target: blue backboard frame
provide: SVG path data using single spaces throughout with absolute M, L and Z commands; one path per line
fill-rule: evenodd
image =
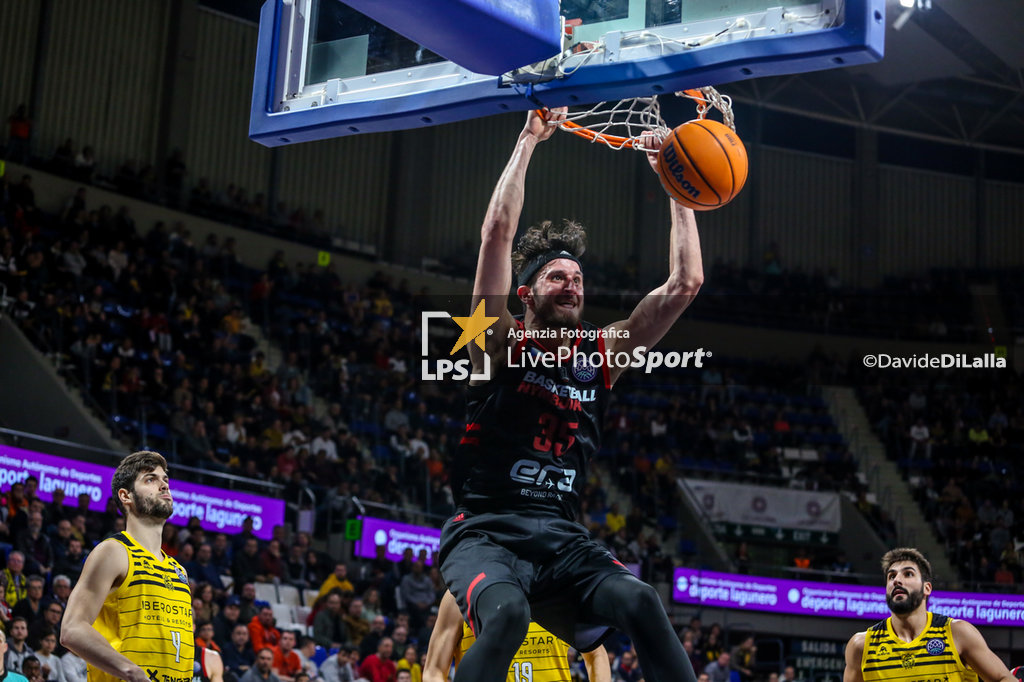
M 840 26 L 809 32 L 770 35 L 717 44 L 652 59 L 581 65 L 570 77 L 532 84 L 510 84 L 501 77 L 477 75 L 450 62 L 408 68 L 409 82 L 432 82 L 431 90 L 411 92 L 384 88 L 375 96 L 354 100 L 340 81 L 327 81 L 320 91 L 296 99 L 294 109 L 283 93 L 289 74 L 297 72 L 303 62 L 297 52 L 301 39 L 294 27 L 288 35 L 289 11 L 294 11 L 294 1 L 266 0 L 261 11 L 250 122 L 250 138 L 269 147 L 357 134 L 424 127 L 541 106 L 586 104 L 759 78 L 864 64 L 881 60 L 884 50 L 885 0 L 845 0 L 845 19 Z M 371 84 L 366 93 L 376 92 Z

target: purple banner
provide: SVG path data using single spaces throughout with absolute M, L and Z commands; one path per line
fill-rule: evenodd
M 677 568 L 674 573 L 673 600 L 679 603 L 800 615 L 881 620 L 891 615 L 886 605 L 884 588 L 769 578 Z M 1024 596 L 995 594 L 934 591 L 929 598 L 929 610 L 978 625 L 1001 626 L 1024 626 Z
M 252 517 L 254 534 L 262 539 L 271 539 L 274 526 L 283 524 L 285 504 L 283 500 L 196 484 L 173 478 L 172 466 L 171 490 L 174 500 L 174 514 L 168 521 L 181 526 L 186 525 L 190 517 L 197 516 L 206 530 L 231 534 L 240 532 L 245 517 Z M 109 497 L 114 468 L 45 454 L 0 444 L 0 489 L 8 491 L 12 483 L 22 481 L 31 475 L 39 479 L 38 497 L 45 502 L 52 502 L 52 491 L 61 487 L 66 494 L 65 505 L 75 507 L 79 494 L 89 495 L 91 510 L 104 512 Z
M 355 542 L 355 555 L 364 558 L 376 558 L 376 547 L 384 544 L 387 558 L 393 561 L 399 561 L 406 548 L 412 548 L 414 560 L 422 549 L 426 549 L 427 565 L 431 565 L 433 555 L 438 551 L 440 539 L 440 529 L 407 524 L 368 516 L 359 516 L 362 523 L 362 531 L 360 539 Z

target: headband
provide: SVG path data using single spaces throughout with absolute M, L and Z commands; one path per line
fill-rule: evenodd
M 568 259 L 573 261 L 582 268 L 580 260 L 575 256 L 569 252 L 564 250 L 551 250 L 538 255 L 525 266 L 519 276 L 518 283 L 519 286 L 527 285 L 537 272 L 547 264 L 554 260 L 561 259 Z

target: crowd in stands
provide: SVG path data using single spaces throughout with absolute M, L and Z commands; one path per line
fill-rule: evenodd
M 777 662 L 759 661 L 755 635 L 750 632 L 726 632 L 718 622 L 704 628 L 700 616 L 693 616 L 688 624 L 678 631 L 678 635 L 698 677 L 698 682 L 782 682 L 795 682 L 799 679 L 797 671 L 792 665 L 777 665 Z
M 844 283 L 834 267 L 823 267 L 810 272 L 786 264 L 783 245 L 774 239 L 765 246 L 759 263 L 743 265 L 714 258 L 701 294 L 687 313 L 689 317 L 835 334 L 941 341 L 972 341 L 978 337 L 968 285 L 973 274 L 960 270 L 935 270 L 914 276 L 888 277 L 879 288 L 859 289 Z M 160 165 L 129 160 L 98 159 L 90 144 L 79 145 L 69 137 L 49 156 L 30 153 L 31 122 L 23 106 L 9 116 L 8 157 L 84 183 L 114 190 L 125 195 L 292 240 L 326 246 L 345 234 L 344 227 L 328 225 L 322 208 L 291 207 L 279 200 L 271 207 L 264 192 L 252 193 L 233 183 L 217 189 L 200 173 L 190 172 L 180 150 L 174 150 Z M 660 284 L 655 273 L 645 274 L 634 255 L 587 262 L 589 277 L 600 285 L 592 289 L 593 294 L 608 293 L 630 307 L 635 301 L 621 292 L 643 293 Z M 474 248 L 464 245 L 437 261 L 439 271 L 455 277 L 471 278 L 475 267 Z M 1009 314 L 1020 329 L 1020 297 L 1012 284 L 1024 277 L 1019 269 L 998 273 Z M 984 281 L 992 281 L 992 273 L 979 274 Z
M 287 538 L 284 527 L 275 527 L 272 539 L 263 542 L 253 534 L 250 522 L 236 535 L 205 531 L 194 518 L 184 527 L 166 524 L 161 549 L 181 562 L 191 582 L 196 646 L 219 652 L 229 681 L 254 682 L 347 682 L 364 679 L 370 682 L 404 682 L 403 669 L 409 672 L 409 682 L 421 679 L 421 664 L 445 588 L 433 557 L 407 549 L 400 562 L 387 559 L 381 546 L 376 559 L 340 562 L 315 548 L 309 533 L 298 532 Z M 70 506 L 58 489 L 49 504 L 37 498 L 38 480 L 31 476 L 6 490 L 0 508 L 0 548 L 7 559 L 0 575 L 0 621 L 8 641 L 4 669 L 23 674 L 32 682 L 85 682 L 85 663 L 60 645 L 60 624 L 69 596 L 78 581 L 91 549 L 106 536 L 124 530 L 124 520 L 109 504 L 104 512 L 92 511 L 87 494 Z M 744 635 L 730 647 L 719 624 L 704 630 L 696 617 L 678 633 L 697 672 L 707 674 L 709 680 L 728 679 L 721 671 L 737 671 L 742 681 L 768 680 L 768 672 L 758 668 L 753 635 Z M 643 678 L 630 642 L 621 635 L 607 641 L 614 682 L 631 682 Z M 291 610 L 282 596 L 287 588 L 305 603 Z M 573 679 L 586 680 L 585 669 L 573 652 Z
M 290 501 L 306 486 L 317 491 L 319 525 L 350 516 L 354 498 L 445 517 L 453 508 L 448 479 L 452 454 L 464 427 L 461 395 L 419 382 L 419 311 L 433 308 L 428 291 L 416 291 L 382 271 L 362 283 L 346 281 L 335 268 L 288 262 L 281 252 L 255 267 L 239 261 L 233 240 L 193 236 L 185 222 L 139 227 L 127 208 L 95 207 L 84 185 L 56 216 L 38 209 L 30 175 L 0 185 L 0 283 L 13 301 L 7 310 L 34 342 L 80 384 L 119 433 L 156 446 L 175 463 L 277 483 Z M 665 581 L 681 557 L 673 539 L 680 492 L 675 480 L 681 473 L 823 490 L 866 491 L 856 476 L 858 464 L 812 387 L 852 377 L 843 360 L 816 352 L 803 367 L 722 359 L 709 368 L 626 375 L 613 397 L 605 443 L 585 490 L 582 521 L 627 564 L 637 564 L 644 579 Z M 1007 372 L 1008 383 L 932 386 L 920 396 L 876 377 L 854 376 L 894 457 L 909 461 L 928 511 L 969 579 L 1020 582 L 1020 558 L 1008 550 L 1024 518 L 1012 462 L 1024 432 L 1018 381 Z M 306 535 L 289 542 L 205 536 L 195 527 L 167 536 L 167 547 L 198 568 L 196 613 L 209 614 L 215 644 L 227 652 L 236 635 L 219 622 L 237 606 L 249 638 L 261 614 L 246 586 L 265 579 L 314 587 L 333 577 L 334 559 L 311 549 Z M 369 656 L 401 659 L 408 640 L 422 647 L 431 607 L 421 598 L 406 606 L 406 632 L 393 594 L 405 577 L 421 571 L 436 589 L 436 573 L 412 560 L 404 564 L 370 563 L 340 595 L 323 594 L 315 617 L 329 636 L 281 635 L 287 650 L 341 649 L 325 663 L 358 667 Z M 883 291 L 861 309 L 835 300 L 844 289 L 834 274 L 806 276 L 784 270 L 775 245 L 766 255 L 763 273 L 716 263 L 694 311 L 699 315 L 737 308 L 756 322 L 770 300 L 842 331 L 896 305 Z M 33 505 L 32 490 L 10 491 L 4 541 L 11 545 L 5 597 L 15 569 L 29 592 L 28 576 L 39 575 L 52 598 L 78 575 L 55 555 L 64 539 L 77 568 L 89 547 L 118 523 L 114 516 L 81 511 L 64 522 L 46 507 L 39 528 L 13 509 Z M 217 195 L 202 181 L 186 195 L 186 168 L 178 155 L 162 171 L 125 166 L 109 181 L 121 192 L 245 225 L 277 220 L 290 233 L 325 236 L 321 215 L 267 210 L 261 197 L 248 198 L 237 187 Z M 94 154 L 67 141 L 53 158 L 51 170 L 89 182 L 98 181 Z M 951 327 L 966 328 L 936 308 L 909 317 L 911 338 L 954 338 Z M 962 295 L 957 280 L 934 275 L 913 285 L 947 302 Z M 250 323 L 265 331 L 285 353 L 280 366 L 270 371 Z M 20 642 L 7 628 L 13 651 L 43 650 L 35 617 Z M 892 537 L 892 522 L 865 500 L 861 508 L 883 537 Z M 604 265 L 609 284 L 626 287 L 636 267 Z M 782 455 L 787 448 L 812 448 L 818 458 L 791 464 Z M 840 559 L 825 553 L 809 560 L 808 567 L 833 568 Z M 617 504 L 598 474 L 604 471 L 625 494 Z M 695 639 L 695 651 L 706 658 L 709 635 Z M 622 650 L 614 665 L 630 668 L 629 650 Z M 392 636 L 390 653 L 377 651 L 384 634 Z M 232 591 L 218 580 L 224 574 L 234 576 Z M 370 643 L 357 635 L 365 620 Z M 50 538 L 51 562 L 40 538 Z M 970 304 L 948 305 L 962 314 Z M 919 418 L 929 432 L 922 440 Z
M 429 291 L 415 292 L 380 271 L 364 284 L 343 281 L 334 268 L 287 262 L 279 251 L 260 269 L 239 262 L 232 240 L 194 239 L 184 224 L 138 229 L 126 208 L 91 207 L 87 188 L 78 189 L 61 215 L 47 215 L 37 209 L 29 175 L 9 189 L 0 236 L 0 251 L 12 254 L 0 278 L 14 298 L 11 315 L 40 347 L 57 358 L 119 430 L 158 447 L 177 463 L 286 485 L 286 499 L 296 500 L 299 488 L 313 487 L 320 503 L 319 521 L 345 518 L 352 497 L 387 505 L 412 505 L 444 517 L 453 507 L 447 482 L 453 448 L 463 431 L 461 395 L 418 381 L 418 312 L 431 307 Z M 625 377 L 616 392 L 599 466 L 610 469 L 633 509 L 621 524 L 608 511 L 608 493 L 593 475 L 584 498 L 585 522 L 630 562 L 641 564 L 645 577 L 670 573 L 675 547 L 663 548 L 675 528 L 675 518 L 658 510 L 673 509 L 679 492 L 675 479 L 680 470 L 823 489 L 857 490 L 856 463 L 819 398 L 807 394 L 838 361 L 818 354 L 803 368 L 721 359 L 713 367 Z M 284 352 L 283 362 L 272 373 L 250 334 L 249 319 L 265 330 Z M 815 447 L 821 458 L 788 467 L 780 457 L 784 447 Z
M 270 667 L 283 682 L 293 681 L 304 670 L 311 679 L 339 682 L 363 677 L 371 681 L 393 679 L 375 675 L 374 667 L 411 669 L 419 680 L 419 659 L 427 643 L 439 600 L 445 588 L 436 568 L 425 566 L 426 557 L 407 555 L 400 563 L 381 559 L 363 563 L 358 575 L 349 576 L 347 566 L 314 549 L 309 534 L 299 533 L 285 543 L 282 526 L 275 529 L 275 538 L 263 543 L 252 534 L 250 522 L 237 536 L 204 532 L 195 518 L 184 528 L 166 525 L 161 548 L 184 566 L 192 585 L 196 644 L 219 651 L 232 678 L 254 682 L 261 668 Z M 88 494 L 67 506 L 59 488 L 49 504 L 37 498 L 38 479 L 31 477 L 5 491 L 0 509 L 0 537 L 5 566 L 0 574 L 0 622 L 7 637 L 6 670 L 23 674 L 32 682 L 85 682 L 85 663 L 60 645 L 60 625 L 69 596 L 93 547 L 107 535 L 124 530 L 124 520 L 108 505 L 107 512 L 92 512 Z M 273 603 L 256 598 L 258 586 L 274 590 L 278 584 L 308 591 L 305 622 L 279 630 Z M 350 667 L 360 673 L 349 677 L 338 667 Z M 259 659 L 269 651 L 269 666 Z
M 1011 369 L 949 371 L 941 373 L 910 372 L 865 376 L 860 393 L 875 430 L 914 488 L 919 502 L 937 535 L 946 545 L 962 579 L 980 583 L 997 583 L 1000 590 L 1008 590 L 1021 583 L 1024 540 L 1024 503 L 1020 464 L 1024 450 L 1024 394 L 1020 376 Z
M 85 184 L 115 191 L 127 196 L 184 210 L 197 215 L 291 239 L 324 245 L 329 244 L 336 232 L 327 225 L 322 209 L 309 210 L 303 207 L 288 208 L 283 201 L 268 207 L 264 193 L 249 194 L 246 189 L 233 184 L 214 190 L 206 177 L 192 179 L 180 150 L 173 150 L 162 164 L 146 163 L 131 159 L 119 161 L 98 157 L 95 149 L 88 143 L 80 145 L 68 137 L 48 156 L 31 147 L 32 122 L 27 116 L 26 107 L 22 106 L 8 118 L 8 134 L 5 158 L 41 169 Z
M 976 340 L 977 334 L 972 315 L 974 308 L 968 288 L 968 274 L 962 271 L 936 269 L 913 276 L 889 276 L 878 287 L 867 289 L 851 287 L 843 282 L 834 268 L 806 272 L 798 268 L 783 268 L 779 245 L 773 241 L 765 251 L 760 268 L 750 266 L 742 267 L 718 258 L 711 263 L 706 284 L 694 303 L 692 313 L 696 318 L 726 321 L 743 320 L 744 324 L 766 327 L 778 327 L 830 334 L 930 341 L 965 342 Z
M 352 496 L 388 505 L 416 504 L 442 516 L 452 509 L 447 475 L 452 449 L 462 431 L 460 396 L 417 382 L 418 337 L 415 323 L 420 310 L 430 307 L 429 292 L 413 293 L 381 272 L 363 285 L 343 282 L 333 269 L 286 263 L 282 253 L 274 254 L 263 270 L 240 263 L 230 239 L 221 244 L 212 234 L 197 245 L 184 225 L 155 225 L 143 235 L 126 209 L 89 208 L 87 187 L 76 192 L 60 217 L 38 211 L 28 176 L 11 189 L 2 249 L 40 264 L 23 270 L 14 258 L 3 279 L 16 298 L 12 314 L 43 348 L 61 358 L 120 429 L 140 432 L 180 463 L 285 484 L 292 500 L 298 487 L 314 486 L 323 510 L 343 519 Z M 667 575 L 675 548 L 662 549 L 676 521 L 658 510 L 672 509 L 679 493 L 673 479 L 681 470 L 824 489 L 858 490 L 856 463 L 831 421 L 823 401 L 807 394 L 807 387 L 827 380 L 839 360 L 816 354 L 803 369 L 720 359 L 712 368 L 660 373 L 652 377 L 628 375 L 617 391 L 602 457 L 632 498 L 628 527 L 607 514 L 607 493 L 594 477 L 587 490 L 584 521 L 631 563 L 642 563 L 645 577 Z M 285 351 L 285 360 L 272 374 L 246 331 L 246 315 L 264 327 Z M 821 458 L 792 467 L 783 464 L 782 449 L 803 445 L 818 449 Z M 316 395 L 328 401 L 327 415 L 313 416 Z

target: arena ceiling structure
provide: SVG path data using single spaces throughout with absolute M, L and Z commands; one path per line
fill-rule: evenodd
M 888 0 L 885 57 L 878 63 L 834 70 L 752 80 L 728 85 L 728 92 L 738 102 L 891 133 L 988 150 L 1024 154 L 1024 28 L 1024 0 Z

